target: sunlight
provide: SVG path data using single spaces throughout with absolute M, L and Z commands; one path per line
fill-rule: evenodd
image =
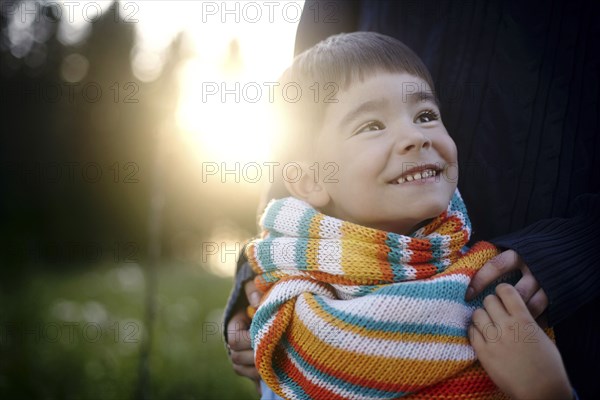
M 186 63 L 181 72 L 181 92 L 177 118 L 178 125 L 184 132 L 188 141 L 198 149 L 204 159 L 210 160 L 247 162 L 266 160 L 269 154 L 272 131 L 272 127 L 268 115 L 268 103 L 263 99 L 253 103 L 245 100 L 253 100 L 259 96 L 257 83 L 251 81 L 247 83 L 225 78 L 219 70 L 211 70 L 201 63 L 197 58 Z
M 250 15 L 250 11 L 236 13 L 221 15 L 218 19 L 216 14 L 204 15 L 206 23 L 193 25 L 188 31 L 193 41 L 195 54 L 180 70 L 181 93 L 176 119 L 187 140 L 197 149 L 203 159 L 223 161 L 258 162 L 267 160 L 270 154 L 273 131 L 273 126 L 269 117 L 269 99 L 278 77 L 292 60 L 295 32 L 303 2 L 289 2 L 287 15 L 274 11 L 270 22 L 264 2 L 251 2 L 260 6 L 254 14 Z M 260 12 L 263 18 L 253 23 Z
M 184 34 L 189 56 L 179 68 L 179 92 L 178 107 L 175 118 L 179 133 L 195 150 L 200 159 L 214 161 L 260 162 L 269 159 L 274 128 L 269 117 L 269 105 L 278 77 L 292 60 L 295 33 L 305 1 L 135 1 L 119 2 L 118 7 L 111 11 L 113 0 L 83 3 L 61 0 L 57 2 L 26 3 L 13 14 L 8 24 L 8 39 L 11 51 L 15 57 L 21 58 L 27 55 L 35 41 L 42 40 L 43 30 L 33 32 L 30 14 L 44 4 L 60 19 L 57 37 L 65 46 L 78 46 L 85 42 L 91 31 L 92 24 L 103 16 L 111 20 L 135 26 L 136 38 L 130 54 L 133 75 L 142 82 L 152 82 L 160 77 L 168 55 L 169 47 L 178 34 Z M 84 78 L 86 73 L 85 60 L 73 56 L 63 64 L 63 77 L 70 82 L 76 82 Z

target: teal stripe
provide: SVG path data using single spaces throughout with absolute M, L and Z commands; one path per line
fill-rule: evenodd
M 272 259 L 271 246 L 275 239 L 270 237 L 261 241 L 256 244 L 256 256 L 260 266 L 264 271 L 268 271 L 276 269 L 273 257 Z
M 450 206 L 451 210 L 450 215 L 456 215 L 456 212 L 459 211 L 462 213 L 462 217 L 464 220 L 464 229 L 471 231 L 471 222 L 468 215 L 466 207 L 457 189 L 456 190 L 451 200 L 451 204 Z
M 313 218 L 317 213 L 313 208 L 307 208 L 303 214 L 299 221 L 298 236 L 303 239 L 297 239 L 295 247 L 295 266 L 304 270 L 307 270 L 308 261 L 306 257 L 308 244 L 308 240 L 304 238 L 309 238 L 309 230 L 311 222 Z
M 281 236 L 281 233 L 276 232 L 274 229 L 275 220 L 284 204 L 284 201 L 276 201 L 268 209 L 264 216 L 263 225 L 270 233 L 270 236 L 266 239 L 259 241 L 256 247 L 257 257 L 260 266 L 266 271 L 273 270 L 277 267 L 275 267 L 271 252 L 271 245 L 276 238 Z M 269 280 L 265 276 L 265 280 Z
M 395 282 L 400 282 L 406 280 L 407 276 L 405 268 L 403 264 L 400 264 L 400 260 L 403 255 L 403 249 L 399 249 L 398 235 L 389 233 L 386 238 L 385 243 L 390 249 L 387 259 L 391 269 L 394 277 L 393 280 Z
M 425 300 L 444 300 L 456 302 L 460 304 L 464 304 L 463 298 L 466 292 L 467 283 L 452 281 L 448 280 L 442 281 L 439 280 L 421 281 L 416 280 L 409 283 L 386 285 L 373 294 L 376 295 L 401 296 Z
M 263 227 L 270 231 L 274 229 L 275 220 L 281 209 L 284 205 L 286 201 L 276 201 L 270 206 L 264 216 Z
M 406 334 L 427 334 L 454 337 L 466 337 L 466 328 L 445 325 L 441 323 L 437 324 L 410 323 L 402 322 L 379 321 L 367 316 L 360 316 L 348 313 L 332 307 L 325 303 L 320 296 L 315 296 L 318 303 L 324 312 L 333 317 L 344 322 L 366 330 L 377 332 L 384 332 Z
M 443 271 L 447 268 L 442 262 L 444 250 L 443 239 L 442 237 L 430 237 L 432 257 L 431 263 L 435 266 L 438 273 Z
M 299 221 L 298 236 L 304 238 L 309 238 L 309 230 L 312 219 L 318 214 L 313 208 L 307 208 L 302 215 Z

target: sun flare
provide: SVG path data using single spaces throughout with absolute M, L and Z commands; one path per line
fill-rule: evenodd
M 176 119 L 178 127 L 186 138 L 197 150 L 202 159 L 218 161 L 260 162 L 269 159 L 274 129 L 270 116 L 270 103 L 277 79 L 293 58 L 294 35 L 303 1 L 294 1 L 297 18 L 292 18 L 273 12 L 272 18 L 264 17 L 254 23 L 241 17 L 238 22 L 223 23 L 219 20 L 209 23 L 195 25 L 188 30 L 192 40 L 194 55 L 180 68 L 180 96 Z

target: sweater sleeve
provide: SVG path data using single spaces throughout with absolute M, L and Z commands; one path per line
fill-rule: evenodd
M 223 317 L 223 325 L 222 325 L 225 342 L 226 344 L 228 342 L 227 335 L 227 326 L 232 317 L 235 312 L 241 309 L 245 309 L 249 304 L 244 292 L 244 284 L 249 280 L 253 279 L 255 275 L 247 261 L 245 254 L 245 245 L 242 249 L 237 262 L 236 269 L 236 273 L 234 279 L 234 285 L 230 293 L 225 309 Z
M 517 252 L 529 267 L 550 300 L 547 312 L 550 325 L 554 325 L 575 312 L 578 308 L 594 299 L 600 292 L 600 258 L 598 254 L 600 247 L 600 194 L 584 194 L 576 199 L 567 218 L 554 218 L 541 220 L 519 231 L 490 241 L 499 247 L 511 249 Z

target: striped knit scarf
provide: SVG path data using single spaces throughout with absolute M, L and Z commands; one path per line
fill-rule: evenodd
M 463 248 L 470 238 L 471 228 L 464 204 L 457 190 L 446 212 L 408 236 L 372 229 L 321 214 L 305 202 L 291 197 L 270 202 L 262 217 L 263 238 L 249 243 L 246 253 L 253 269 L 258 275 L 256 281 L 258 288 L 266 293 L 252 321 L 251 334 L 257 367 L 264 381 L 281 397 L 293 399 L 387 399 L 408 396 L 415 398 L 475 399 L 504 398 L 477 361 L 466 334 L 472 312 L 482 301 L 466 303 L 463 297 L 472 276 L 489 259 L 498 253 L 493 245 L 481 241 L 465 254 Z

